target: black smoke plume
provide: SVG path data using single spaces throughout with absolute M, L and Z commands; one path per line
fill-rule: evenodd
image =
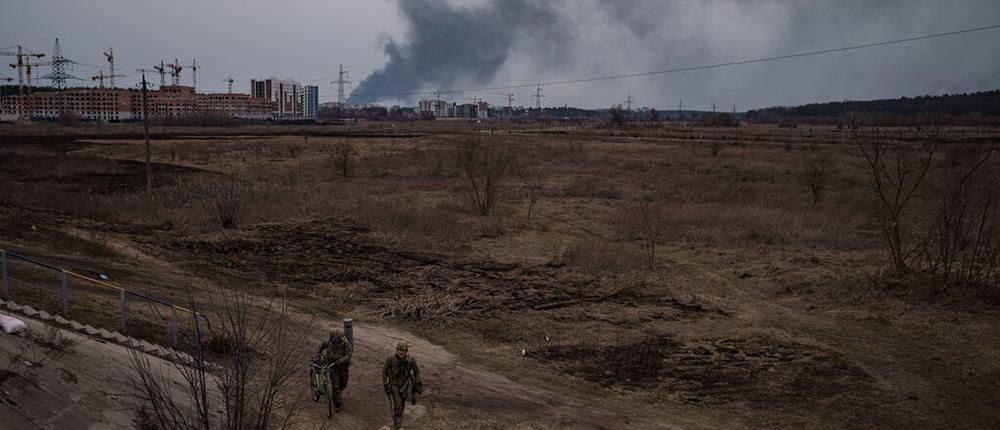
M 351 94 L 351 103 L 368 103 L 388 99 L 413 100 L 412 92 L 451 88 L 459 84 L 478 85 L 490 82 L 515 49 L 521 54 L 536 54 L 544 50 L 552 58 L 558 58 L 558 42 L 565 34 L 559 16 L 548 1 L 522 0 L 491 0 L 484 5 L 472 7 L 454 6 L 440 0 L 400 0 L 399 6 L 408 26 L 406 42 L 402 43 L 390 39 L 383 48 L 389 60 L 383 68 L 372 73 L 362 81 Z

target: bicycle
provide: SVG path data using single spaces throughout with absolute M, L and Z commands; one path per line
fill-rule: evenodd
M 335 393 L 334 391 L 340 388 L 335 386 L 330 375 L 337 364 L 324 365 L 322 359 L 316 358 L 311 365 L 310 374 L 311 387 L 314 396 L 314 400 L 318 401 L 318 399 L 325 396 L 327 398 L 328 412 L 328 417 L 332 417 L 335 407 L 334 403 Z

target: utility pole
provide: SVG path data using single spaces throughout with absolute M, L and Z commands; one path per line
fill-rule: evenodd
M 717 106 L 716 102 L 712 102 L 712 112 L 716 114 Z
M 842 143 L 846 142 L 846 136 L 847 132 L 846 123 L 847 99 L 844 99 L 842 109 L 843 110 L 842 117 Z
M 678 105 L 678 120 L 679 122 L 682 118 L 683 106 L 683 101 L 684 100 L 680 99 Z
M 351 82 L 346 79 L 348 75 L 348 71 L 344 70 L 342 64 L 340 64 L 338 76 L 337 80 L 332 82 L 331 84 L 338 84 L 338 91 L 337 102 L 340 107 L 344 107 L 346 102 L 345 89 L 345 84 L 350 84 Z
M 626 105 L 627 106 L 626 110 L 629 114 L 631 117 L 631 107 L 633 100 L 633 98 L 630 93 L 627 98 Z
M 144 133 L 146 167 L 145 165 L 146 183 L 146 192 L 148 198 L 152 195 L 152 179 L 151 156 L 151 149 L 149 136 L 148 115 L 147 92 L 147 82 L 145 76 L 145 69 L 139 69 L 142 73 L 141 91 L 142 99 L 143 125 Z
M 535 98 L 536 118 L 541 118 L 541 99 L 546 96 L 542 95 L 542 90 L 540 84 L 536 86 L 536 93 L 530 97 Z

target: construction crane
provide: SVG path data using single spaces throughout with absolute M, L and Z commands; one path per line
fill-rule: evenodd
M 171 69 L 172 85 L 176 86 L 181 85 L 181 73 L 183 69 L 187 68 L 192 71 L 192 88 L 196 90 L 197 86 L 197 71 L 200 67 L 195 60 L 191 60 L 191 64 L 181 64 L 176 57 L 174 63 L 165 65 Z
M 227 79 L 222 80 L 223 82 L 227 82 L 228 86 L 228 94 L 232 94 L 232 88 L 234 80 L 230 74 Z
M 154 69 L 159 73 L 160 77 L 160 86 L 161 88 L 166 85 L 165 84 L 165 74 L 167 73 L 166 68 L 163 61 L 161 60 L 159 66 L 153 66 L 153 70 Z
M 194 92 L 196 92 L 197 86 L 197 71 L 199 67 L 197 64 L 195 58 L 194 60 L 193 58 L 191 63 L 188 67 L 191 69 L 192 73 L 192 88 Z
M 126 77 L 126 75 L 120 75 L 122 74 L 114 75 L 108 75 L 104 74 L 103 70 L 99 70 L 99 74 L 90 78 L 93 80 L 99 81 L 100 88 L 105 88 L 104 81 L 108 77 L 112 83 L 111 89 L 114 89 L 113 83 L 114 81 L 114 77 Z
M 18 70 L 18 119 L 23 118 L 24 112 L 25 79 L 24 76 L 26 70 L 27 74 L 27 89 L 28 97 L 29 119 L 32 106 L 31 83 L 31 67 L 30 60 L 32 57 L 41 58 L 46 54 L 34 53 L 18 45 L 16 51 L 6 50 L 0 50 L 0 55 L 5 56 L 13 56 L 17 58 L 16 63 L 9 66 Z
M 180 78 L 181 72 L 185 66 L 180 65 L 179 60 L 175 59 L 174 63 L 167 64 L 166 66 L 170 68 L 171 72 L 170 71 L 173 86 L 176 86 L 180 84 Z
M 113 47 L 109 47 L 109 51 L 101 53 L 107 58 L 110 69 L 110 73 L 108 76 L 110 79 L 110 85 L 111 89 L 115 89 L 115 77 L 121 75 L 116 75 L 115 76 Z M 103 78 L 101 82 L 101 86 L 103 89 Z M 100 74 L 103 75 L 103 70 Z
M 507 115 L 509 116 L 513 116 L 512 103 L 514 100 L 514 94 L 512 93 L 507 93 L 505 94 L 496 94 L 499 95 L 504 96 L 507 102 Z

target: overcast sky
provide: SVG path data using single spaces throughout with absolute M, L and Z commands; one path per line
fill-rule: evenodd
M 536 83 L 693 66 L 884 41 L 1000 23 L 1000 0 L 721 0 L 717 1 L 537 0 L 170 0 L 0 0 L 0 48 L 20 45 L 50 55 L 55 38 L 59 36 L 64 56 L 83 63 L 71 72 L 87 81 L 107 64 L 100 52 L 114 46 L 117 72 L 132 75 L 118 82 L 134 87 L 139 78 L 133 71 L 167 60 L 198 61 L 200 91 L 226 91 L 225 77 L 233 75 L 237 92 L 249 92 L 249 79 L 275 76 L 320 86 L 321 101 L 332 101 L 337 93 L 331 86 L 341 62 L 350 72 L 356 100 L 411 104 L 426 95 L 368 96 Z M 866 99 L 1000 89 L 1000 28 L 950 37 L 820 56 L 647 77 L 545 87 L 543 105 L 606 107 L 623 101 L 631 94 L 638 105 L 674 109 L 682 98 L 686 109 L 709 109 L 713 101 L 724 110 L 847 99 Z M 471 101 L 475 96 L 504 105 L 506 89 L 444 95 L 453 101 Z M 514 89 L 515 105 L 531 105 L 533 89 Z M 0 76 L 16 77 L 16 71 L 4 67 Z M 181 79 L 189 85 L 189 71 Z

